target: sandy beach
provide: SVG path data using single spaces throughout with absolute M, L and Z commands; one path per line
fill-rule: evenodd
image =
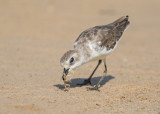
M 0 114 L 71 114 L 126 114 L 160 114 L 160 33 L 160 0 L 120 0 L 118 1 L 104 0 L 39 0 L 0 0 Z M 114 52 L 107 56 L 108 72 L 101 85 L 100 91 L 91 91 L 87 89 L 92 87 L 88 86 L 79 87 L 76 84 L 81 82 L 89 76 L 97 64 L 97 61 L 88 63 L 76 69 L 71 84 L 70 90 L 66 93 L 63 89 L 62 73 L 63 69 L 60 65 L 60 57 L 68 50 L 73 49 L 73 44 L 74 42 L 81 32 L 88 28 L 98 25 L 103 25 L 108 24 L 113 21 L 124 15 L 129 15 L 130 25 L 123 35 L 121 40 Z M 104 68 L 102 64 L 93 77 L 92 82 L 95 85 L 103 74 Z

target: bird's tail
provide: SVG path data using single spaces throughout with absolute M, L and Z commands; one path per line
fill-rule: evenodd
M 118 19 L 109 25 L 111 25 L 112 26 L 119 31 L 123 32 L 127 27 L 130 23 L 128 19 L 129 19 L 129 18 L 128 14 L 127 16 L 124 16 Z

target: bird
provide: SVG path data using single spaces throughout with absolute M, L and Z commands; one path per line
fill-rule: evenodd
M 88 79 L 84 80 L 84 82 L 80 84 L 76 84 L 81 86 L 90 84 L 91 86 L 91 79 L 94 74 L 102 62 L 104 63 L 104 70 L 103 75 L 93 89 L 98 90 L 99 90 L 100 86 L 100 84 L 104 78 L 107 74 L 107 70 L 106 57 L 110 52 L 114 51 L 121 38 L 123 33 L 128 27 L 130 23 L 128 14 L 127 16 L 123 16 L 120 18 L 109 24 L 105 25 L 101 25 L 92 27 L 82 32 L 75 41 L 74 43 L 74 47 L 73 49 L 68 51 L 61 57 L 60 61 L 60 65 L 64 68 L 63 71 L 62 79 L 65 81 L 66 78 L 69 73 L 78 67 L 82 65 L 91 61 L 98 61 L 98 63 L 95 68 L 91 74 Z

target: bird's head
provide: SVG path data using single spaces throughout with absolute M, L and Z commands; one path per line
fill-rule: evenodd
M 65 80 L 65 78 L 69 73 L 71 71 L 82 64 L 80 57 L 80 53 L 79 55 L 78 51 L 74 50 L 70 50 L 68 51 L 61 57 L 60 62 L 61 66 L 65 68 L 64 69 L 62 79 Z

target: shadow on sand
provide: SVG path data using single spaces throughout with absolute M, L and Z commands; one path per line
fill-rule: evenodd
M 79 84 L 83 83 L 83 81 L 87 78 L 75 78 L 77 79 L 72 79 L 71 83 L 70 84 L 70 88 L 80 87 L 82 87 L 76 84 Z M 104 85 L 112 79 L 116 78 L 115 77 L 111 75 L 107 75 L 109 76 L 106 76 L 100 84 L 102 87 Z M 92 85 L 96 85 L 100 79 L 102 77 L 100 76 L 96 77 L 93 77 L 91 80 Z M 55 84 L 57 85 L 52 85 L 62 90 L 63 88 L 64 90 L 64 85 L 60 84 Z

